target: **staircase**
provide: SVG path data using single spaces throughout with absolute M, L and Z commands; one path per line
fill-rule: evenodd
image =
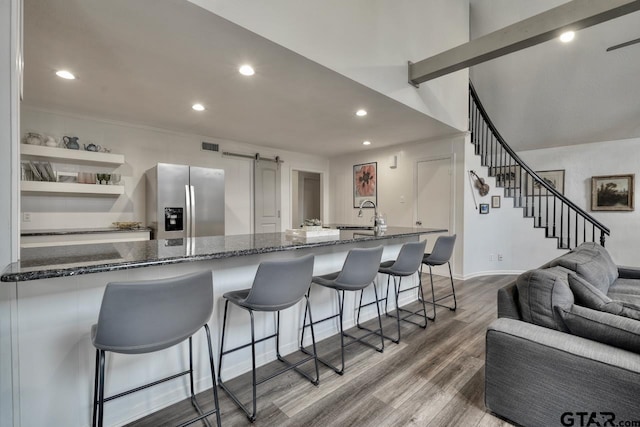
M 522 209 L 524 218 L 533 218 L 534 228 L 544 228 L 546 238 L 557 239 L 557 249 L 572 249 L 584 242 L 596 242 L 598 237 L 600 245 L 605 246 L 605 236 L 610 234 L 610 230 L 605 226 L 556 190 L 552 185 L 543 179 L 526 164 L 517 155 L 505 141 L 494 126 L 482 105 L 472 84 L 470 82 L 469 113 L 469 121 L 472 143 L 475 147 L 475 154 L 480 156 L 482 165 L 488 167 L 489 176 L 496 178 L 496 186 L 504 189 L 504 197 L 514 198 L 514 207 Z

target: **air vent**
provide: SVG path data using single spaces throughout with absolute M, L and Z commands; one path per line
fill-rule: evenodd
M 204 142 L 202 142 L 202 150 L 217 152 L 219 151 L 219 144 Z

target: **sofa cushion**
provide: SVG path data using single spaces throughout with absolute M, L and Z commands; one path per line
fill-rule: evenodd
M 612 285 L 606 295 L 615 300 L 623 301 L 629 303 L 640 305 L 640 280 L 623 278 L 618 278 Z
M 574 304 L 574 298 L 569 286 L 567 277 L 570 271 L 561 267 L 551 267 L 553 268 L 530 270 L 520 275 L 516 280 L 522 317 L 524 321 L 557 330 L 566 331 L 564 324 L 554 310 L 554 305 L 569 309 Z
M 596 310 L 602 311 L 613 314 L 623 316 L 637 320 L 640 320 L 640 307 L 613 300 L 587 281 L 575 275 L 571 274 L 568 278 L 569 285 L 575 299 L 575 304 Z
M 585 279 L 606 294 L 612 283 L 617 279 L 618 275 L 617 267 L 613 262 L 608 254 L 604 255 L 599 246 L 594 244 L 583 244 L 574 250 L 558 258 L 552 262 L 552 266 L 562 266 L 574 272 Z
M 640 321 L 575 305 L 569 309 L 562 307 L 557 307 L 556 311 L 563 321 L 567 329 L 574 335 L 600 342 L 637 353 L 640 353 Z

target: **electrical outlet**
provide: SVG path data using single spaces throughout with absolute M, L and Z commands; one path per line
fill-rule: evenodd
M 23 222 L 31 222 L 31 213 L 25 212 L 21 215 L 23 215 Z
M 502 254 L 498 254 L 497 257 L 498 257 L 498 261 L 503 261 L 503 256 Z

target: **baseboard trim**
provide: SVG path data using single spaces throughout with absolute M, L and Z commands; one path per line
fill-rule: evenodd
M 482 276 L 495 275 L 519 275 L 525 272 L 525 270 L 497 270 L 493 271 L 485 271 L 473 273 L 466 275 L 460 276 L 454 275 L 454 278 L 459 278 L 465 280 Z

